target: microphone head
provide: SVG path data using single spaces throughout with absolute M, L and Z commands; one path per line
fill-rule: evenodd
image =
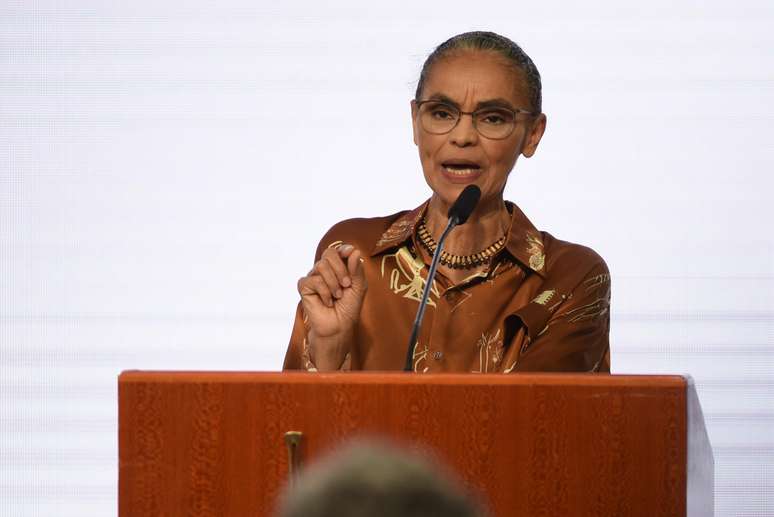
M 456 224 L 460 225 L 465 223 L 475 208 L 481 196 L 481 190 L 475 185 L 469 185 L 462 191 L 447 213 L 449 219 L 456 218 Z

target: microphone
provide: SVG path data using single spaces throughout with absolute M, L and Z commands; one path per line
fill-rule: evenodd
M 460 194 L 449 210 L 447 216 L 450 220 L 454 218 L 455 221 L 454 226 L 464 224 L 472 213 L 480 199 L 481 193 L 480 189 L 475 185 L 468 185 Z
M 481 196 L 481 190 L 475 185 L 468 185 L 460 194 L 447 213 L 448 222 L 438 242 L 427 276 L 422 296 L 413 325 L 408 347 L 404 371 L 413 371 L 413 358 L 419 332 L 433 281 L 444 243 L 449 233 L 454 227 L 465 223 L 475 208 Z

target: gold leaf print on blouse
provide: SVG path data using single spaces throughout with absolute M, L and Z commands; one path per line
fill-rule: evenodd
M 473 373 L 486 373 L 490 371 L 490 365 L 492 370 L 498 367 L 503 357 L 503 341 L 500 335 L 500 328 L 493 334 L 482 333 L 476 344 L 479 354 L 479 366 L 478 370 L 473 370 Z
M 542 270 L 545 262 L 545 258 L 542 241 L 537 237 L 528 232 L 526 235 L 526 239 L 529 245 L 526 251 L 530 254 L 529 265 L 533 270 L 538 271 Z
M 567 312 L 566 316 L 569 322 L 574 323 L 603 316 L 608 313 L 610 303 L 608 298 L 600 298 L 582 306 L 576 308 Z
M 396 222 L 383 233 L 375 245 L 378 247 L 391 242 L 405 237 L 406 232 L 415 224 L 411 219 L 404 219 Z
M 533 302 L 540 305 L 545 305 L 555 296 L 556 292 L 555 290 L 545 290 L 532 300 Z
M 429 348 L 426 344 L 421 350 L 418 343 L 417 343 L 414 350 L 412 358 L 413 364 L 413 368 L 414 372 L 419 373 L 425 373 L 429 370 L 429 366 L 420 367 L 420 363 L 426 360 L 429 353 Z
M 599 274 L 590 277 L 585 280 L 584 284 L 586 288 L 586 292 L 590 291 L 605 284 L 610 282 L 610 274 Z
M 309 346 L 306 338 L 304 338 L 302 344 L 302 355 L 301 353 L 303 366 L 307 371 L 316 372 L 317 370 L 316 366 L 312 363 L 310 355 Z
M 396 253 L 385 255 L 382 260 L 381 267 L 381 274 L 384 279 L 387 268 L 389 271 L 389 288 L 396 294 L 401 295 L 405 298 L 419 302 L 427 281 L 421 275 L 421 271 L 426 268 L 424 262 L 419 258 L 412 255 L 406 246 L 402 246 Z M 433 281 L 428 302 L 429 306 L 435 307 L 436 303 L 433 297 L 438 300 L 440 293 L 435 281 Z

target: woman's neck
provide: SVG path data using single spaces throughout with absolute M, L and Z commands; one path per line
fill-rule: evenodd
M 467 255 L 480 252 L 504 235 L 509 228 L 511 217 L 502 198 L 502 196 L 492 200 L 482 200 L 471 215 L 465 224 L 455 228 L 449 235 L 444 246 L 444 250 L 454 255 Z M 432 236 L 437 242 L 448 222 L 447 212 L 449 208 L 438 196 L 433 195 L 428 206 L 425 219 L 427 228 Z

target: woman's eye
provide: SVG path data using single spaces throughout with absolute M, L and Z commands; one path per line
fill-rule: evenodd
M 446 120 L 451 119 L 454 117 L 453 116 L 450 112 L 443 109 L 436 109 L 432 111 L 432 113 L 433 117 L 440 120 Z
M 485 124 L 490 124 L 494 126 L 500 125 L 505 123 L 505 118 L 495 113 L 488 113 L 485 115 L 481 116 L 480 120 Z
M 479 116 L 480 122 L 491 125 L 501 125 L 509 122 L 509 118 L 507 115 L 497 112 L 487 112 L 489 113 L 484 113 Z

